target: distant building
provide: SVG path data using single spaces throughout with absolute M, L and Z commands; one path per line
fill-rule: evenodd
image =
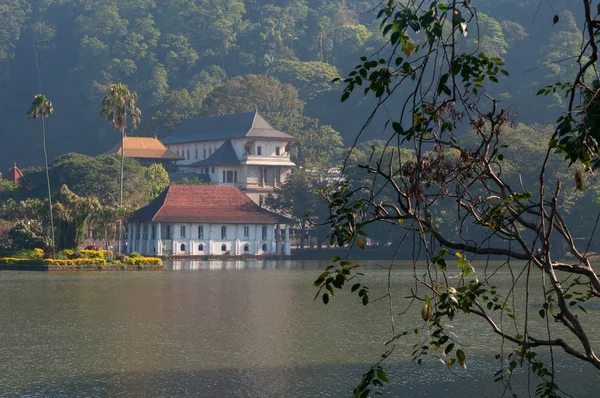
M 161 140 L 167 148 L 184 158 L 177 162 L 180 172 L 208 175 L 212 184 L 220 186 L 237 186 L 255 202 L 262 205 L 264 197 L 284 183 L 287 175 L 295 165 L 291 160 L 287 147 L 290 142 L 296 141 L 295 137 L 272 128 L 256 111 L 230 115 L 206 117 L 187 120 L 180 124 L 173 133 Z
M 13 167 L 8 170 L 7 173 L 2 176 L 4 179 L 12 182 L 17 186 L 21 185 L 20 184 L 20 180 L 23 178 L 23 174 L 20 170 L 16 165 L 16 161 L 13 165 Z
M 126 136 L 124 139 L 125 157 L 133 158 L 142 162 L 143 163 L 154 163 L 173 162 L 184 159 L 183 157 L 171 151 L 159 140 L 155 137 L 130 137 Z M 120 139 L 119 142 L 111 149 L 103 153 L 103 155 L 122 155 L 122 149 Z
M 130 253 L 135 251 L 145 255 L 191 256 L 248 255 L 290 255 L 289 224 L 294 221 L 269 211 L 257 205 L 237 187 L 229 186 L 189 185 L 171 185 L 157 198 L 145 207 L 135 211 L 128 221 L 128 235 L 127 246 Z

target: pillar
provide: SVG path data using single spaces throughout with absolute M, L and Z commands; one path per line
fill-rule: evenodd
M 136 246 L 138 253 L 142 254 L 143 248 L 143 237 L 144 225 L 145 224 L 141 223 L 139 225 L 139 244 Z
M 146 237 L 146 245 L 144 249 L 144 254 L 147 255 L 152 255 L 152 225 L 149 221 L 146 225 L 146 232 L 147 230 Z
M 132 223 L 128 223 L 127 228 L 127 254 L 131 253 L 132 237 Z
M 284 255 L 289 256 L 291 255 L 291 249 L 289 235 L 289 227 L 286 223 L 285 227 L 284 238 Z
M 156 225 L 155 238 L 155 245 L 156 251 L 155 255 L 160 256 L 162 256 L 162 240 L 161 227 L 161 223 L 157 223 Z
M 133 223 L 132 229 L 131 244 L 130 253 L 136 251 L 137 242 L 136 238 L 137 234 L 138 225 L 137 223 Z
M 281 231 L 280 226 L 278 223 L 275 227 L 275 233 L 276 251 L 276 255 L 280 255 L 281 254 L 280 235 Z

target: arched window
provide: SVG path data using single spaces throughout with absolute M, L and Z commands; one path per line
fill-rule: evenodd
M 204 250 L 204 246 L 202 243 L 198 245 L 198 251 L 203 252 Z
M 222 244 L 221 249 L 223 252 L 227 251 L 227 247 L 226 244 Z
M 181 244 L 180 249 L 182 252 L 185 252 L 186 248 L 186 245 L 185 244 Z
M 249 252 L 249 246 L 250 245 L 246 244 L 244 246 L 244 252 Z
M 267 244 L 263 244 L 262 246 L 262 250 L 263 252 L 267 252 Z

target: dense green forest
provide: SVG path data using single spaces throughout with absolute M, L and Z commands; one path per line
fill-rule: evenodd
M 54 102 L 55 114 L 47 120 L 49 159 L 68 152 L 97 155 L 115 144 L 119 135 L 99 117 L 100 103 L 108 84 L 121 81 L 139 93 L 142 121 L 140 128 L 128 134 L 165 136 L 183 119 L 205 114 L 225 113 L 258 108 L 275 125 L 293 134 L 333 127 L 349 145 L 373 108 L 374 101 L 354 96 L 344 105 L 339 102 L 341 87 L 329 83 L 338 75 L 347 75 L 360 57 L 378 51 L 384 42 L 373 12 L 368 12 L 377 2 L 365 0 L 71 0 L 1 0 L 0 5 L 0 170 L 5 170 L 15 161 L 23 167 L 41 165 L 42 151 L 38 125 L 28 121 L 25 112 L 35 92 L 43 92 Z M 512 75 L 493 93 L 510 106 L 517 121 L 528 124 L 554 122 L 563 100 L 558 96 L 532 99 L 540 87 L 571 77 L 570 63 L 560 61 L 573 56 L 581 39 L 579 16 L 563 10 L 570 5 L 567 1 L 540 2 L 536 0 L 481 0 L 472 3 L 477 7 L 479 32 L 473 32 L 464 39 L 463 48 L 503 56 Z M 380 139 L 384 137 L 382 124 L 373 123 L 362 139 Z M 388 104 L 386 111 L 394 115 L 398 111 Z M 554 14 L 561 16 L 557 24 L 551 24 Z

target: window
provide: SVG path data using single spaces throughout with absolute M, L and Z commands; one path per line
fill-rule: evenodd
M 198 159 L 198 149 L 196 146 L 195 151 L 195 159 Z
M 226 182 L 226 172 L 227 171 L 223 170 L 223 177 L 222 182 Z
M 263 252 L 267 252 L 267 244 L 263 244 L 262 246 L 262 250 Z
M 243 233 L 244 238 L 249 238 L 249 226 L 244 226 Z
M 267 240 L 267 226 L 262 226 L 262 240 Z
M 234 171 L 234 174 L 233 179 L 234 183 L 237 183 L 238 182 L 237 177 L 237 171 Z
M 249 252 L 249 246 L 250 245 L 246 244 L 244 246 L 244 252 Z
M 188 147 L 187 152 L 187 159 L 190 159 L 190 151 Z
M 226 226 L 222 226 L 221 229 L 221 239 L 227 239 L 227 228 Z
M 181 155 L 179 153 L 179 149 L 176 150 L 177 155 Z
M 227 251 L 227 247 L 226 244 L 222 244 L 221 249 L 223 252 Z
M 198 251 L 202 252 L 204 251 L 204 247 L 202 243 L 198 245 Z
M 206 147 L 204 147 L 203 150 L 203 159 L 206 159 Z
M 249 146 L 245 146 L 245 153 L 246 155 L 250 155 L 250 148 Z
M 257 155 L 262 155 L 262 148 L 261 146 L 257 146 Z
M 155 239 L 155 226 L 153 223 L 151 233 L 151 239 Z
M 208 174 L 209 173 L 209 169 L 207 166 L 204 170 L 205 174 Z
M 186 236 L 186 226 L 181 226 L 180 229 L 180 236 L 181 238 L 185 238 Z
M 170 225 L 167 225 L 166 232 L 166 239 L 171 239 L 171 230 Z
M 227 171 L 227 182 L 229 183 L 233 183 L 234 181 L 234 172 L 232 171 Z
M 185 252 L 186 248 L 186 245 L 185 244 L 181 244 L 180 249 L 182 252 Z
M 275 148 L 276 156 L 280 156 L 280 147 L 277 147 Z
M 200 239 L 204 239 L 204 230 L 203 226 L 198 226 L 198 238 Z
M 214 175 L 215 171 L 215 169 L 213 166 L 212 168 L 212 172 Z
M 209 156 L 213 155 L 212 154 L 212 148 L 209 148 Z

